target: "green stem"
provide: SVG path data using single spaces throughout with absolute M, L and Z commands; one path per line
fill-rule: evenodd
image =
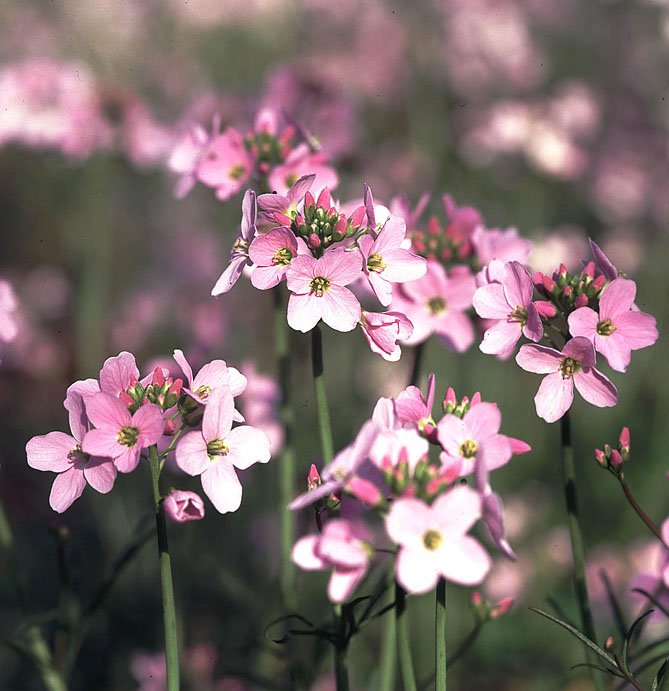
M 413 359 L 411 375 L 409 384 L 417 387 L 420 376 L 420 371 L 422 363 L 424 351 L 425 341 L 424 341 L 413 348 Z
M 31 626 L 27 632 L 28 647 L 31 656 L 37 665 L 43 684 L 48 691 L 67 691 L 67 686 L 61 674 L 56 668 L 53 663 L 52 655 L 40 629 L 36 626 Z
M 438 582 L 436 590 L 435 611 L 435 665 L 436 691 L 446 691 L 446 677 L 447 669 L 446 646 L 446 582 L 444 578 L 440 578 Z
M 175 603 L 165 516 L 159 487 L 160 463 L 156 445 L 152 445 L 149 451 L 149 464 L 152 480 L 158 542 L 161 580 L 163 613 L 165 636 L 167 684 L 167 691 L 179 691 L 179 660 Z
M 321 445 L 324 464 L 328 464 L 332 460 L 334 453 L 331 425 L 323 376 L 324 367 L 323 362 L 322 333 L 319 326 L 315 326 L 311 331 L 312 337 L 312 370 L 315 389 Z
M 580 524 L 577 497 L 573 447 L 571 440 L 571 422 L 568 410 L 561 419 L 561 454 L 564 477 L 564 487 L 571 542 L 573 562 L 573 578 L 575 591 L 580 611 L 582 628 L 584 634 L 593 642 L 597 642 L 596 634 L 589 601 L 585 569 L 585 550 L 583 537 Z M 597 689 L 605 689 L 601 676 L 591 669 L 592 679 Z M 595 663 L 594 655 L 588 647 L 586 651 L 588 659 L 591 664 Z
M 289 328 L 286 321 L 284 293 L 281 285 L 273 288 L 274 306 L 273 324 L 274 332 L 274 341 L 278 362 L 280 394 L 280 413 L 284 434 L 283 446 L 278 466 L 280 499 L 279 514 L 281 552 L 280 586 L 284 608 L 292 610 L 297 606 L 295 580 L 296 570 L 291 558 L 292 547 L 295 542 L 296 526 L 296 514 L 287 508 L 295 493 L 295 457 L 293 445 L 294 416 L 291 393 L 291 355 L 289 335 Z
M 335 626 L 338 630 L 337 640 L 335 646 L 335 671 L 336 691 L 348 691 L 349 687 L 347 666 L 346 661 L 347 646 L 346 631 L 346 622 L 342 612 L 342 604 L 336 604 L 333 608 L 334 612 Z
M 405 691 L 417 691 L 417 689 L 411 653 L 406 612 L 406 591 L 396 581 L 395 588 L 395 618 L 398 653 L 401 674 Z
M 617 477 L 628 501 L 641 519 L 653 534 L 664 544 L 663 536 L 660 530 L 651 519 L 650 519 L 637 502 L 633 496 L 622 474 Z
M 381 634 L 381 647 L 380 674 L 378 687 L 378 691 L 391 691 L 395 688 L 396 656 L 395 629 L 395 619 L 393 617 L 384 619 L 384 625 Z

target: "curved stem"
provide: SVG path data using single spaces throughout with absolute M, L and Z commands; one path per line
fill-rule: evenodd
M 324 367 L 323 362 L 322 333 L 319 326 L 315 326 L 311 331 L 312 339 L 312 371 L 315 389 L 318 417 L 321 446 L 324 464 L 330 463 L 334 455 L 334 451 L 331 426 L 323 375 Z
M 581 622 L 584 634 L 593 642 L 597 641 L 589 600 L 585 570 L 585 550 L 583 537 L 580 524 L 576 488 L 576 481 L 573 449 L 571 439 L 571 424 L 568 410 L 561 419 L 561 454 L 564 479 L 564 487 L 573 559 L 573 579 L 576 596 L 581 616 Z M 597 689 L 604 689 L 602 678 L 591 669 L 593 681 Z M 588 647 L 586 652 L 590 664 L 595 662 L 593 654 Z
M 664 544 L 664 542 L 661 531 L 647 515 L 636 501 L 631 492 L 623 476 L 619 474 L 618 479 L 628 501 L 641 519 L 655 536 Z
M 440 578 L 438 582 L 436 590 L 435 609 L 435 665 L 436 691 L 446 691 L 446 676 L 447 670 L 446 647 L 446 582 L 444 578 Z
M 294 609 L 296 605 L 295 575 L 296 570 L 291 558 L 292 547 L 295 541 L 296 525 L 296 514 L 287 508 L 295 493 L 295 456 L 293 446 L 294 415 L 291 398 L 291 355 L 289 337 L 289 328 L 286 321 L 284 305 L 285 301 L 281 285 L 277 285 L 273 290 L 274 306 L 273 320 L 274 342 L 278 364 L 280 395 L 280 415 L 284 433 L 284 437 L 280 460 L 278 465 L 280 501 L 279 510 L 280 541 L 281 547 L 280 587 L 284 608 Z
M 160 463 L 156 445 L 152 445 L 149 451 L 149 465 L 151 473 L 156 519 L 156 525 L 158 541 L 165 637 L 167 684 L 167 691 L 179 691 L 179 660 L 177 634 L 175 602 L 165 516 L 159 487 Z
M 401 674 L 405 691 L 417 691 L 415 676 L 411 654 L 406 612 L 406 591 L 396 581 L 395 588 L 395 612 L 396 634 L 400 667 Z

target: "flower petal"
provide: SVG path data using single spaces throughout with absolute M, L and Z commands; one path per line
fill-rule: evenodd
M 219 458 L 201 475 L 202 487 L 216 509 L 222 514 L 235 511 L 240 507 L 242 496 L 242 488 L 233 466 L 224 458 Z

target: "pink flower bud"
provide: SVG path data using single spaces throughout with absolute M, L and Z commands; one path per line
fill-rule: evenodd
M 593 279 L 595 274 L 595 263 L 591 260 L 584 268 L 582 274 L 585 277 L 589 277 L 587 278 Z
M 541 318 L 548 319 L 555 317 L 556 313 L 556 308 L 551 302 L 539 300 L 534 302 L 534 304 Z
M 311 233 L 307 239 L 307 243 L 310 248 L 314 249 L 320 246 L 321 242 L 320 238 L 319 237 L 316 233 Z
M 321 191 L 319 195 L 317 200 L 316 205 L 325 208 L 329 208 L 331 205 L 331 199 L 329 191 L 327 187 L 324 187 Z
M 444 408 L 450 405 L 455 406 L 457 402 L 456 396 L 453 387 L 448 387 L 444 401 Z
M 588 302 L 588 296 L 584 293 L 579 295 L 575 298 L 574 304 L 576 308 L 587 306 Z
M 600 275 L 592 282 L 591 286 L 593 286 L 598 290 L 599 290 L 603 287 L 606 282 L 606 278 L 604 275 Z
M 312 490 L 322 484 L 322 482 L 318 470 L 314 464 L 311 464 L 310 470 L 308 476 L 308 480 L 307 484 L 308 490 Z
M 154 387 L 161 388 L 165 382 L 164 375 L 160 367 L 155 367 L 153 374 L 152 383 Z
M 199 520 L 203 518 L 205 512 L 203 500 L 195 493 L 191 491 L 174 490 L 164 501 L 163 506 L 166 514 L 174 521 L 180 523 L 193 520 Z
M 173 394 L 177 396 L 180 396 L 183 383 L 182 379 L 179 378 L 173 382 L 168 392 L 168 393 Z
M 566 285 L 563 289 L 563 295 L 568 298 L 572 296 L 573 291 L 571 286 L 570 285 Z
M 171 420 L 165 420 L 164 423 L 164 429 L 163 434 L 169 436 L 170 436 L 174 433 L 175 429 L 175 422 Z
M 315 201 L 313 195 L 308 190 L 305 195 L 304 201 L 304 205 L 305 211 L 308 207 L 312 207 L 315 206 Z
M 350 222 L 353 227 L 357 227 L 361 224 L 366 212 L 366 208 L 364 205 L 355 209 L 353 213 L 349 217 Z
M 494 619 L 498 618 L 506 613 L 510 609 L 514 602 L 514 597 L 506 597 L 499 601 L 496 606 L 492 609 L 491 614 L 491 618 Z
M 471 596 L 470 601 L 473 606 L 477 607 L 481 605 L 483 601 L 482 595 L 481 595 L 480 591 L 474 591 Z
M 621 432 L 619 439 L 620 446 L 620 450 L 628 452 L 630 448 L 630 433 L 628 428 L 624 427 Z
M 531 446 L 525 442 L 521 440 L 514 438 L 508 437 L 509 441 L 511 445 L 512 455 L 519 455 L 531 451 Z
M 609 636 L 606 640 L 605 645 L 605 649 L 607 652 L 611 652 L 615 650 L 615 642 L 612 636 Z
M 532 284 L 539 290 L 541 290 L 544 284 L 544 273 L 538 271 L 531 275 Z
M 472 397 L 472 398 L 470 402 L 470 407 L 477 405 L 481 403 L 481 396 L 480 392 L 475 392 Z M 496 406 L 496 402 L 492 404 Z
M 610 463 L 613 468 L 617 468 L 624 462 L 619 451 L 614 449 L 611 453 Z
M 355 476 L 349 482 L 347 488 L 355 497 L 364 503 L 375 507 L 382 499 L 382 495 L 379 489 L 371 481 Z
M 549 277 L 545 275 L 543 277 L 543 286 L 545 290 L 549 293 L 552 293 L 556 285 L 555 281 L 554 281 Z
M 595 449 L 594 453 L 597 463 L 603 467 L 607 469 L 608 465 L 606 457 L 603 451 L 599 449 Z
M 119 399 L 124 402 L 127 406 L 130 406 L 135 404 L 135 400 L 126 392 L 124 391 L 119 393 Z

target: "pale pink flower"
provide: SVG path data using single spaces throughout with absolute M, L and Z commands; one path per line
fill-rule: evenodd
M 140 374 L 134 355 L 126 351 L 122 351 L 118 356 L 108 358 L 104 363 L 99 375 L 100 391 L 117 397 L 122 393 L 126 392 L 132 385 L 138 381 Z
M 325 187 L 332 189 L 337 187 L 339 180 L 337 173 L 329 163 L 326 155 L 319 152 L 313 154 L 304 142 L 291 151 L 284 163 L 273 168 L 269 175 L 268 181 L 271 189 L 281 195 L 285 195 L 298 179 L 304 176 L 314 174 L 315 178 L 312 185 L 313 190 L 319 191 Z
M 111 457 L 118 471 L 126 473 L 135 469 L 139 462 L 141 450 L 159 442 L 164 430 L 163 412 L 160 407 L 154 404 L 143 405 L 132 415 L 121 400 L 107 393 L 98 393 L 86 401 L 86 412 L 91 422 L 96 427 L 85 434 L 82 444 L 82 450 L 92 455 Z
M 402 284 L 400 293 L 393 298 L 392 308 L 405 314 L 414 325 L 413 335 L 404 342 L 409 345 L 414 345 L 424 342 L 433 332 L 448 347 L 460 352 L 467 350 L 474 340 L 474 330 L 471 322 L 465 311 L 471 307 L 476 286 L 474 277 L 466 267 L 453 270 L 449 277 L 441 264 L 431 260 L 427 265 L 426 275 L 418 280 Z
M 538 415 L 548 422 L 554 422 L 562 417 L 572 404 L 574 385 L 586 401 L 598 407 L 611 407 L 617 404 L 617 390 L 608 378 L 595 369 L 596 356 L 592 343 L 584 337 L 576 337 L 568 341 L 561 352 L 554 349 L 533 344 L 523 345 L 516 356 L 516 360 L 520 367 L 531 372 L 549 375 L 544 378 L 534 399 Z
M 481 516 L 481 501 L 477 492 L 465 486 L 459 486 L 439 496 L 432 506 L 412 497 L 395 500 L 385 520 L 386 530 L 393 541 L 400 545 L 396 567 L 397 581 L 410 593 L 424 593 L 430 591 L 436 584 L 440 576 L 463 585 L 474 585 L 482 582 L 491 567 L 490 557 L 476 540 L 465 534 Z
M 606 286 L 599 299 L 599 314 L 588 307 L 581 307 L 570 314 L 568 320 L 571 335 L 586 337 L 593 343 L 595 350 L 603 354 L 612 368 L 617 371 L 625 372 L 631 358 L 631 351 L 652 345 L 658 338 L 655 318 L 648 314 L 632 309 L 636 293 L 636 285 L 634 281 L 622 278 L 617 278 Z
M 227 127 L 223 132 L 213 138 L 205 149 L 197 166 L 196 176 L 199 181 L 208 186 L 216 188 L 216 197 L 221 200 L 226 200 L 238 192 L 249 179 L 253 166 L 253 158 L 246 150 L 242 135 L 232 127 Z
M 250 245 L 257 233 L 256 222 L 257 209 L 256 204 L 256 195 L 254 191 L 249 189 L 245 193 L 242 204 L 242 218 L 240 230 L 231 251 L 228 265 L 217 281 L 211 292 L 212 296 L 216 297 L 229 291 L 240 277 L 244 268 L 252 264 L 248 254 Z
M 276 215 L 283 216 L 290 218 L 298 211 L 298 207 L 303 201 L 307 191 L 311 188 L 316 177 L 314 173 L 300 177 L 290 188 L 285 195 L 276 194 L 263 194 L 257 197 L 257 201 L 258 213 L 257 224 L 261 229 L 272 227 L 277 225 Z
M 416 427 L 404 429 L 384 430 L 379 431 L 369 452 L 369 458 L 374 465 L 381 470 L 388 471 L 396 467 L 401 463 L 406 463 L 410 474 L 412 475 L 417 464 L 427 458 L 429 450 L 429 442 L 421 436 Z
M 434 400 L 435 386 L 435 376 L 432 372 L 428 377 L 427 397 L 423 397 L 422 391 L 417 386 L 409 386 L 398 395 L 395 401 L 395 407 L 398 417 L 403 423 L 408 422 L 416 422 L 421 428 L 432 420 L 432 409 Z
M 372 313 L 362 310 L 360 324 L 366 339 L 372 351 L 388 361 L 394 362 L 398 361 L 401 355 L 401 349 L 398 341 L 410 338 L 413 331 L 413 325 L 405 315 L 399 312 Z
M 530 253 L 532 248 L 531 242 L 525 238 L 519 237 L 517 229 L 511 228 L 506 230 L 496 229 L 486 229 L 482 225 L 475 228 L 471 236 L 471 242 L 474 248 L 478 260 L 481 265 L 487 264 L 496 259 L 506 262 L 516 261 L 521 263 L 525 261 Z
M 277 382 L 273 377 L 259 373 L 254 363 L 247 361 L 242 364 L 241 370 L 248 382 L 241 401 L 241 405 L 246 422 L 251 426 L 259 428 L 266 433 L 270 441 L 270 448 L 273 455 L 277 454 L 282 447 L 284 435 L 284 429 L 279 416 L 279 408 L 281 400 L 281 393 Z
M 16 311 L 18 307 L 18 302 L 12 286 L 8 281 L 0 280 L 0 342 L 9 343 L 15 339 L 18 333 L 18 326 L 15 318 L 12 313 Z
M 297 238 L 288 227 L 277 227 L 262 235 L 258 235 L 252 242 L 249 248 L 249 257 L 254 264 L 254 268 L 251 278 L 252 286 L 262 290 L 272 288 L 282 281 L 291 262 L 300 254 L 310 254 L 304 240 Z
M 86 415 L 83 396 L 75 391 L 68 390 L 68 407 L 72 435 L 56 431 L 43 435 L 34 437 L 26 444 L 27 462 L 32 468 L 58 473 L 51 490 L 49 501 L 51 508 L 61 514 L 82 494 L 87 482 L 98 492 L 107 493 L 112 489 L 116 475 L 116 468 L 109 457 L 91 456 L 81 450 L 81 443 L 89 428 Z
M 363 235 L 358 241 L 358 246 L 362 256 L 363 264 L 363 270 L 376 297 L 382 305 L 387 306 L 392 302 L 392 284 L 418 280 L 426 274 L 426 260 L 401 247 L 404 241 L 406 233 L 406 226 L 404 220 L 397 216 L 390 216 L 374 240 L 371 235 Z
M 341 518 L 330 519 L 325 525 L 322 534 L 306 536 L 297 541 L 293 548 L 291 557 L 294 563 L 306 570 L 316 570 L 333 569 L 328 588 L 328 597 L 332 602 L 339 603 L 347 601 L 366 573 L 373 551 L 371 532 L 360 522 L 356 522 Z
M 291 328 L 304 332 L 310 331 L 321 319 L 333 329 L 344 332 L 353 330 L 361 318 L 360 304 L 351 291 L 344 287 L 358 277 L 361 271 L 361 259 L 359 253 L 338 249 L 327 251 L 319 260 L 307 255 L 298 256 L 290 265 L 286 275 L 288 288 L 292 293 L 289 299 L 287 318 Z
M 482 352 L 495 355 L 505 354 L 512 350 L 522 334 L 532 341 L 538 342 L 543 334 L 541 319 L 536 307 L 532 302 L 533 286 L 528 270 L 520 262 L 512 261 L 505 265 L 503 282 L 499 283 L 493 282 L 478 288 L 473 298 L 473 306 L 479 316 L 485 319 L 497 320 L 495 324 L 486 330 L 480 348 Z
M 203 518 L 205 513 L 204 503 L 200 496 L 191 491 L 174 490 L 163 500 L 163 506 L 166 514 L 174 521 L 180 523 L 195 520 L 199 520 Z
M 510 460 L 512 453 L 511 443 L 506 436 L 499 434 L 501 423 L 501 413 L 494 403 L 483 402 L 472 406 L 461 419 L 455 415 L 444 415 L 437 425 L 437 437 L 443 449 L 440 458 L 443 466 L 448 466 L 454 463 L 462 463 L 460 475 L 464 476 L 473 472 L 482 461 L 488 471 L 502 466 Z
M 193 476 L 200 475 L 204 491 L 220 513 L 236 511 L 240 507 L 242 496 L 242 487 L 234 469 L 243 470 L 258 462 L 267 463 L 270 459 L 269 439 L 262 431 L 249 426 L 240 426 L 232 429 L 234 406 L 232 394 L 228 388 L 218 388 L 211 393 L 206 406 L 202 423 L 202 430 L 188 432 L 179 441 L 176 448 L 176 463 L 183 471 Z

